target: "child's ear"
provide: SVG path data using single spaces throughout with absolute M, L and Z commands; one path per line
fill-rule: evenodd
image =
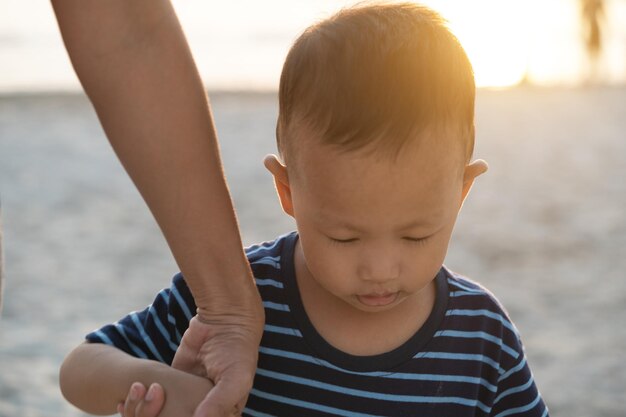
M 291 192 L 287 170 L 286 166 L 282 163 L 276 155 L 271 154 L 266 156 L 264 159 L 264 165 L 269 172 L 273 175 L 275 185 L 282 208 L 285 213 L 293 217 L 293 208 Z
M 465 167 L 464 172 L 463 178 L 462 193 L 461 206 L 462 206 L 476 178 L 484 173 L 488 170 L 488 164 L 483 160 L 479 159 L 472 162 Z

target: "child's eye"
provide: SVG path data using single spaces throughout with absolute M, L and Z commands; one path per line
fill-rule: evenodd
M 408 237 L 403 237 L 404 240 L 409 242 L 412 243 L 424 243 L 429 237 L 430 236 L 418 238 L 414 237 L 410 237 L 406 236 Z
M 328 238 L 332 241 L 331 242 L 339 244 L 346 244 L 355 242 L 358 240 L 357 238 L 341 239 L 330 237 Z

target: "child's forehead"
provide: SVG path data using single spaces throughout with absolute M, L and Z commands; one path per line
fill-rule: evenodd
M 439 201 L 430 194 L 436 194 L 457 186 L 461 178 L 459 167 L 463 165 L 457 152 L 452 152 L 444 146 L 423 142 L 407 147 L 394 158 L 360 150 L 346 152 L 331 146 L 311 143 L 300 149 L 294 169 L 296 173 L 292 186 L 303 187 L 316 194 L 319 199 L 325 200 L 340 199 L 358 204 L 377 204 L 384 210 L 385 204 L 405 205 L 410 204 L 423 206 L 427 203 Z
M 447 132 L 440 130 L 424 131 L 405 141 L 400 148 L 390 148 L 385 141 L 390 139 L 382 135 L 372 138 L 367 145 L 356 149 L 344 146 L 340 143 L 333 143 L 324 139 L 304 127 L 294 136 L 289 161 L 295 175 L 302 173 L 315 175 L 316 171 L 327 170 L 329 164 L 338 171 L 348 171 L 352 173 L 359 172 L 364 176 L 375 169 L 382 175 L 389 177 L 403 173 L 407 174 L 420 171 L 422 176 L 437 172 L 437 175 L 453 177 L 458 175 L 466 165 L 465 143 L 454 131 Z
M 312 217 L 319 226 L 365 233 L 379 233 L 400 232 L 406 229 L 431 231 L 457 213 L 460 204 L 461 182 L 443 160 L 428 159 L 399 157 L 396 163 L 386 160 L 377 160 L 370 156 L 358 156 L 343 153 L 325 154 L 313 151 L 300 161 L 299 176 L 291 185 L 293 198 L 299 201 L 300 207 L 306 206 L 306 214 L 297 211 L 296 217 L 303 215 Z

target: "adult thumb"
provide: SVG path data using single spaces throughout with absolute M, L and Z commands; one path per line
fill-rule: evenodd
M 193 417 L 229 417 L 234 415 L 239 416 L 243 411 L 251 385 L 235 380 L 226 380 L 222 379 L 215 385 L 196 409 Z

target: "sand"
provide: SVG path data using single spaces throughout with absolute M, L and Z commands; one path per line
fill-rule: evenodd
M 626 417 L 626 325 L 626 215 L 626 87 L 573 89 L 521 88 L 503 91 L 480 91 L 477 100 L 477 155 L 490 163 L 490 173 L 479 179 L 461 213 L 446 262 L 449 267 L 487 285 L 502 300 L 521 332 L 536 380 L 553 416 L 582 417 Z M 113 154 L 86 99 L 79 95 L 0 96 L 0 192 L 4 230 L 6 277 L 3 314 L 0 324 L 0 417 L 84 416 L 62 400 L 57 384 L 58 368 L 64 355 L 92 329 L 146 305 L 178 270 L 152 218 Z M 292 221 L 281 213 L 269 177 L 262 168 L 262 156 L 274 151 L 275 94 L 212 94 L 225 165 L 246 244 L 269 239 L 294 227 Z

